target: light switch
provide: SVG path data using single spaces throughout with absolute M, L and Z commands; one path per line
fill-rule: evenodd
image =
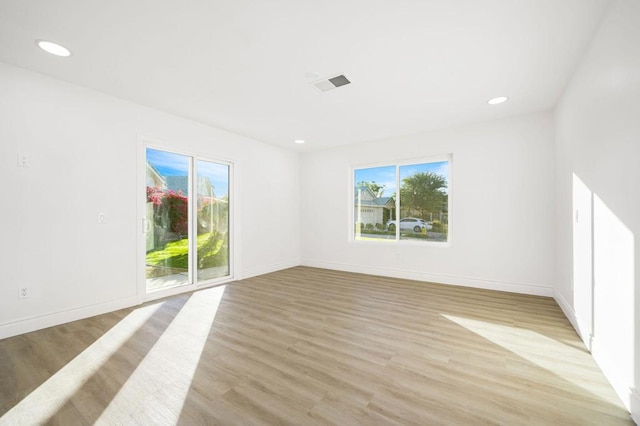
M 103 224 L 106 223 L 106 216 L 104 212 L 99 212 L 97 218 L 97 220 L 99 224 Z

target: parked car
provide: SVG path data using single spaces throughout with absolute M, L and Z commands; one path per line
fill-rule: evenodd
M 426 231 L 431 229 L 432 225 L 423 219 L 410 217 L 400 219 L 400 230 L 411 230 L 416 233 L 420 233 L 424 230 Z M 393 233 L 396 229 L 396 220 L 391 220 L 387 222 L 387 229 Z

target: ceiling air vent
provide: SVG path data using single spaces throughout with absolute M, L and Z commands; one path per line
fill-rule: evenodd
M 324 92 L 346 85 L 352 83 L 342 74 L 331 78 L 319 80 L 312 83 L 318 90 Z

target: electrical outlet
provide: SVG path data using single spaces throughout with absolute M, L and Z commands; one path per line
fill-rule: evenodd
M 19 289 L 19 298 L 28 298 L 29 296 L 29 291 L 28 287 L 22 287 L 20 288 Z

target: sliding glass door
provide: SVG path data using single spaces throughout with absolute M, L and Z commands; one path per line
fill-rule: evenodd
M 194 157 L 150 148 L 146 148 L 146 209 L 144 228 L 146 244 L 145 267 L 146 289 L 147 293 L 176 287 L 206 283 L 230 276 L 230 241 L 229 237 L 230 219 L 229 210 L 230 164 L 215 162 Z
M 145 224 L 146 238 L 146 268 L 147 292 L 173 287 L 191 284 L 190 270 L 189 211 L 189 178 L 191 166 L 191 160 L 188 156 L 151 149 L 146 149 L 146 220 Z
M 197 187 L 197 281 L 203 281 L 228 276 L 230 272 L 229 265 L 229 165 L 221 164 L 197 159 L 196 165 Z

